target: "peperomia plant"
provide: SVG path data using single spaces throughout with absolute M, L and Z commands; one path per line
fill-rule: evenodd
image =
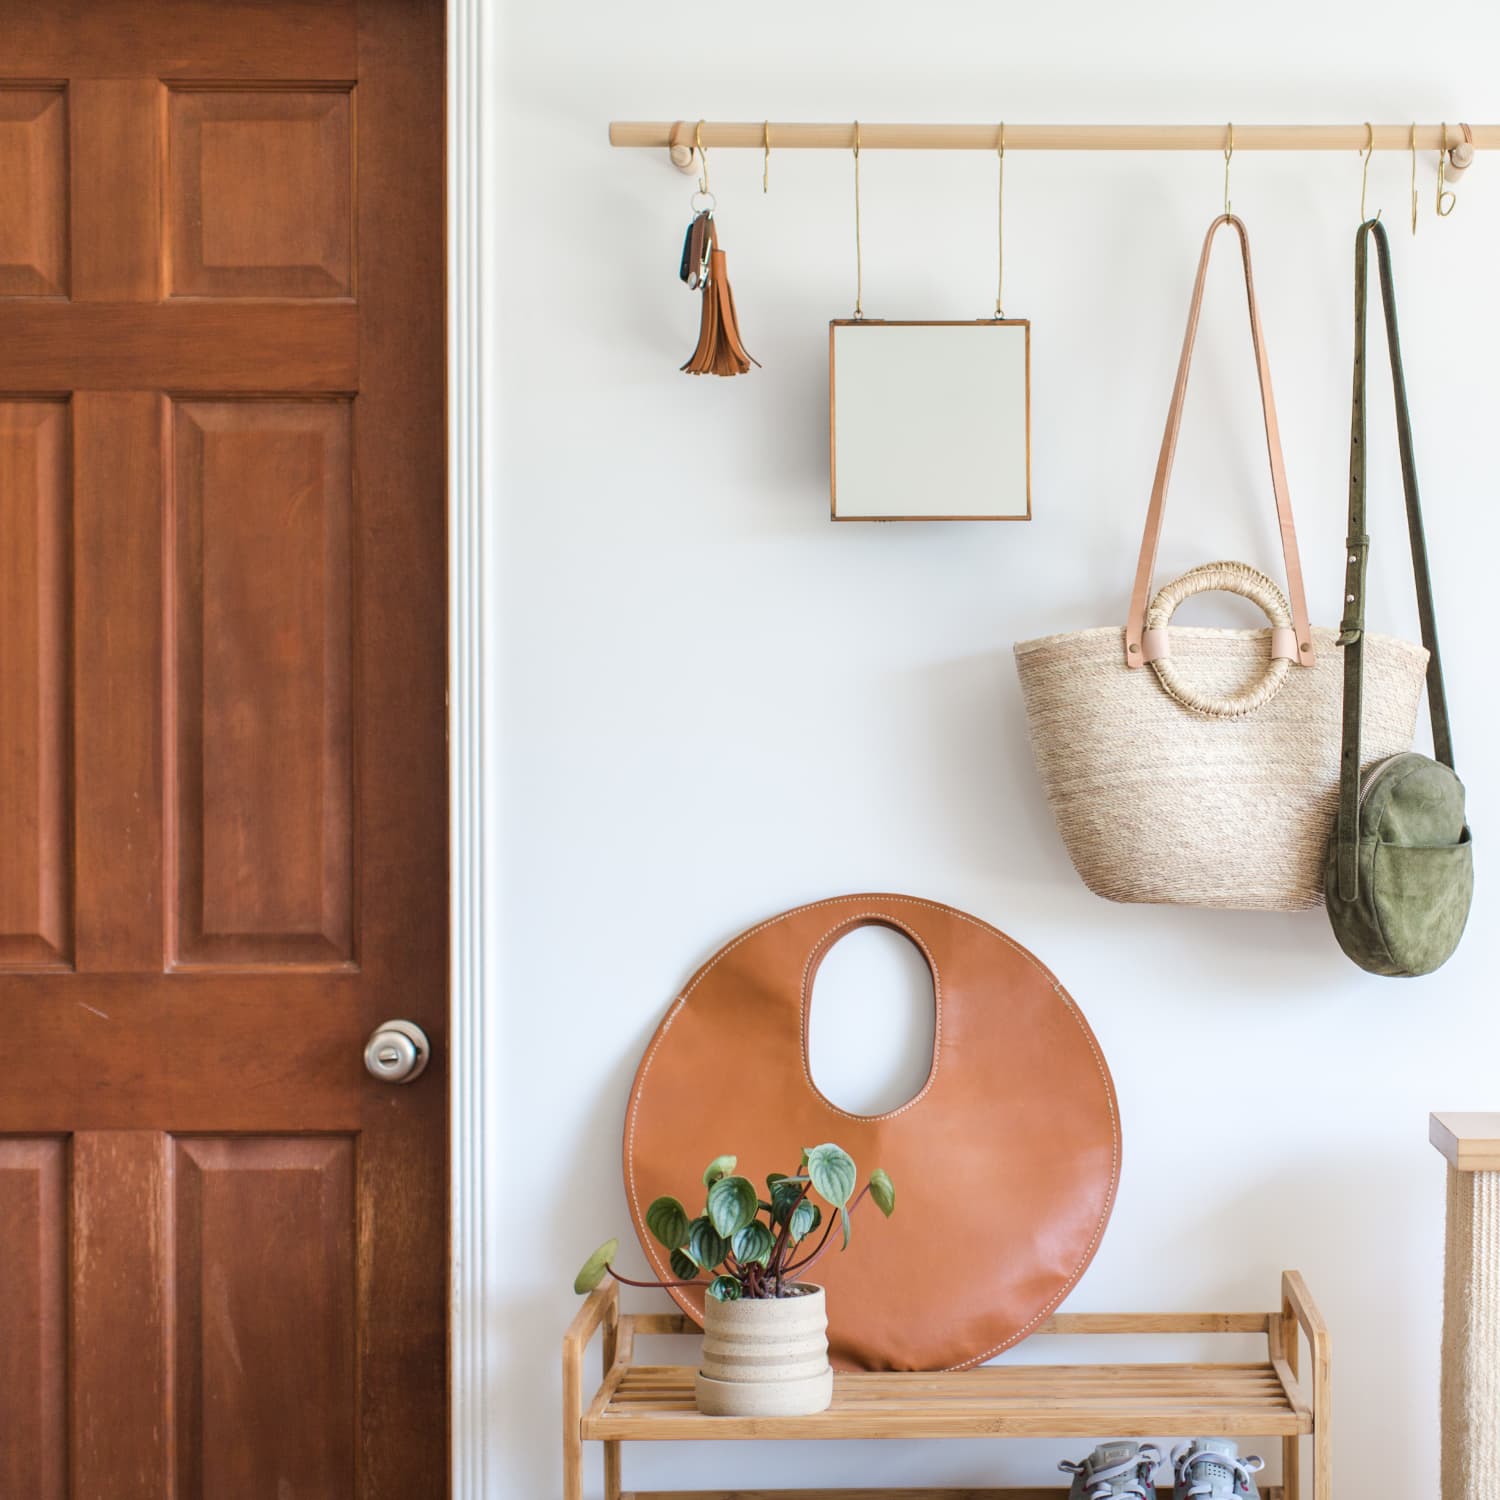
M 593 1253 L 575 1278 L 574 1292 L 587 1295 L 608 1275 L 628 1286 L 686 1287 L 708 1276 L 707 1295 L 721 1301 L 777 1298 L 786 1294 L 829 1248 L 835 1224 L 841 1229 L 842 1246 L 849 1246 L 851 1214 L 868 1195 L 887 1218 L 894 1211 L 894 1189 L 890 1177 L 881 1169 L 873 1170 L 864 1188 L 856 1195 L 857 1170 L 853 1159 L 835 1143 L 804 1149 L 797 1174 L 771 1173 L 766 1179 L 767 1197 L 762 1198 L 751 1180 L 734 1174 L 738 1159 L 731 1155 L 717 1157 L 702 1174 L 707 1196 L 703 1213 L 691 1220 L 681 1201 L 668 1195 L 653 1200 L 645 1214 L 648 1229 L 669 1253 L 674 1281 L 636 1281 L 618 1274 L 612 1264 L 620 1244 L 613 1238 Z M 804 1248 L 825 1219 L 814 1193 L 830 1210 L 821 1236 L 811 1250 Z

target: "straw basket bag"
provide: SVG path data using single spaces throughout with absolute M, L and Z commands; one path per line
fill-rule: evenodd
M 1204 242 L 1154 484 L 1127 623 L 1019 643 L 1015 652 L 1034 752 L 1050 805 L 1072 860 L 1090 890 L 1112 900 L 1246 909 L 1297 910 L 1321 905 L 1326 838 L 1338 804 L 1342 676 L 1336 632 L 1310 627 L 1245 227 L 1237 217 L 1216 217 Z M 1217 228 L 1232 225 L 1241 247 L 1270 463 L 1287 575 L 1287 590 L 1244 563 L 1206 564 L 1150 594 L 1167 486 L 1178 435 L 1209 256 Z M 1426 667 L 1427 651 L 1406 641 L 1366 635 L 1363 754 L 1372 762 L 1410 747 Z M 1270 629 L 1167 628 L 1184 599 L 1208 590 L 1232 590 L 1263 607 Z

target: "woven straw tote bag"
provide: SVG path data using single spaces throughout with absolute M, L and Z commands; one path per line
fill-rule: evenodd
M 1214 219 L 1204 240 L 1125 628 L 1104 627 L 1018 643 L 1015 653 L 1033 748 L 1050 807 L 1075 866 L 1088 888 L 1110 900 L 1239 909 L 1300 910 L 1321 905 L 1327 832 L 1338 805 L 1342 677 L 1336 631 L 1310 627 L 1270 379 L 1243 222 L 1227 214 Z M 1151 582 L 1212 244 L 1222 224 L 1234 228 L 1241 250 L 1270 464 L 1286 569 L 1287 589 L 1245 563 L 1208 563 L 1151 593 Z M 1428 659 L 1425 649 L 1404 640 L 1366 635 L 1363 755 L 1372 762 L 1410 747 Z M 1209 590 L 1231 590 L 1262 606 L 1271 625 L 1260 629 L 1168 628 L 1174 611 L 1188 596 Z

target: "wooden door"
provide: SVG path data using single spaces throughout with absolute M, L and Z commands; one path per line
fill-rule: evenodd
M 0 0 L 0 1500 L 418 1500 L 447 1494 L 447 882 L 443 8 L 433 0 Z M 361 1065 L 366 1035 L 391 1016 L 416 1021 L 433 1040 L 433 1065 L 409 1087 L 374 1082 Z

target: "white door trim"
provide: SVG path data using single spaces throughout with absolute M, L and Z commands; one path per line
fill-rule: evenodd
M 451 1440 L 453 1500 L 485 1500 L 487 1414 L 498 1350 L 492 1351 L 484 1275 L 489 1181 L 485 990 L 489 952 L 487 911 L 493 842 L 492 807 L 486 780 L 490 622 L 490 534 L 486 505 L 489 463 L 484 404 L 490 353 L 488 280 L 495 274 L 489 185 L 497 166 L 486 150 L 491 142 L 485 76 L 488 0 L 448 0 L 448 220 L 450 835 L 452 935 L 450 1044 L 451 1134 Z

